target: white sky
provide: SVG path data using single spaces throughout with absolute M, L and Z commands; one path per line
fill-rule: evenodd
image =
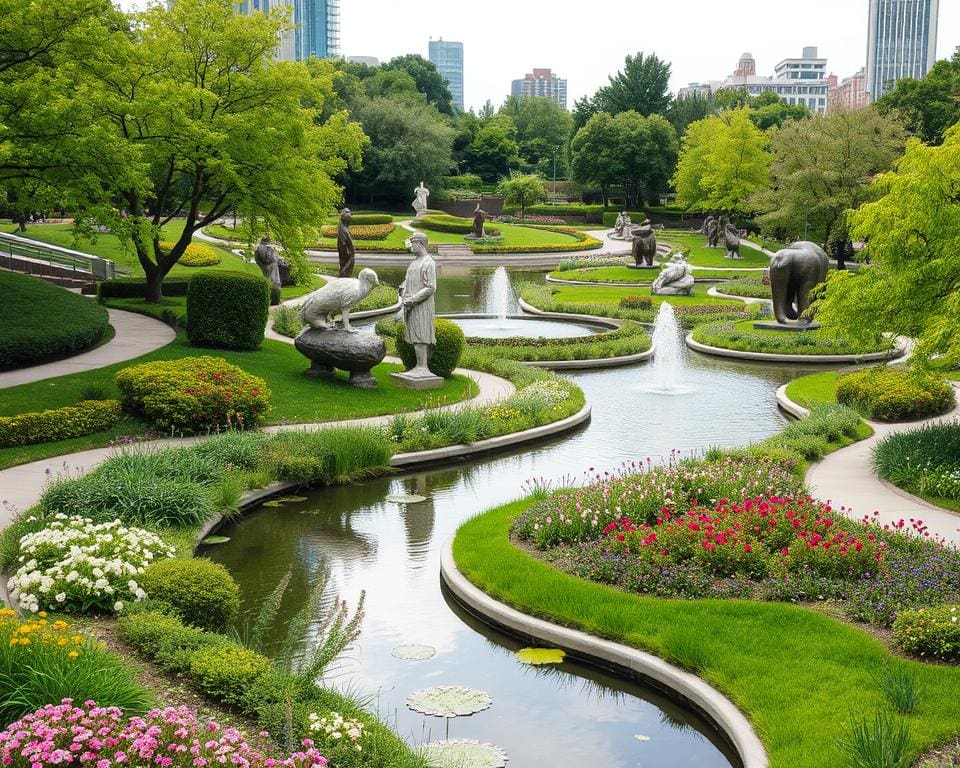
M 613 0 L 589 2 L 566 0 L 482 0 L 476 3 L 452 0 L 341 0 L 341 37 L 343 54 L 375 56 L 383 61 L 404 53 L 418 53 L 426 57 L 430 37 L 464 42 L 465 106 L 479 108 L 489 97 L 497 107 L 507 97 L 511 81 L 536 67 L 550 68 L 568 81 L 568 108 L 581 95 L 590 95 L 621 67 L 626 53 L 652 52 L 672 64 L 672 91 L 693 81 L 719 80 L 732 72 L 742 52 L 749 51 L 756 57 L 758 74 L 769 75 L 780 59 L 800 56 L 803 46 L 818 46 L 820 56 L 828 59 L 827 67 L 841 78 L 852 74 L 865 64 L 868 0 L 805 0 L 799 3 L 782 0 Z M 938 58 L 948 58 L 960 43 L 960 0 L 940 0 Z

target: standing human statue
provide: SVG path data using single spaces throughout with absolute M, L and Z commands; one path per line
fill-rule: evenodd
M 473 221 L 469 237 L 472 239 L 481 239 L 485 237 L 484 225 L 487 214 L 478 203 L 473 214 Z
M 279 305 L 280 299 L 282 282 L 280 272 L 281 263 L 285 263 L 285 260 L 278 256 L 277 250 L 269 235 L 264 235 L 254 252 L 254 258 L 263 275 L 269 282 L 271 286 L 271 296 L 270 300 L 271 306 Z
M 404 340 L 414 347 L 417 362 L 413 368 L 401 374 L 393 374 L 394 378 L 403 384 L 417 388 L 426 388 L 441 385 L 443 380 L 431 372 L 428 366 L 431 349 L 436 343 L 434 322 L 435 316 L 436 264 L 427 251 L 428 239 L 421 231 L 409 237 L 408 244 L 415 258 L 406 271 L 404 280 L 400 287 L 400 295 L 403 307 L 404 329 Z
M 415 218 L 419 220 L 426 215 L 428 208 L 427 200 L 430 194 L 430 190 L 425 185 L 422 180 L 417 188 L 414 189 L 415 198 L 412 205 L 415 210 L 416 214 Z
M 705 222 L 704 227 L 705 233 L 707 237 L 707 247 L 717 247 L 719 239 L 719 223 L 716 218 L 710 215 Z
M 352 216 L 351 212 L 349 208 L 344 208 L 341 213 L 337 231 L 337 248 L 339 260 L 339 265 L 338 278 L 351 277 L 355 261 L 355 248 L 349 228 Z

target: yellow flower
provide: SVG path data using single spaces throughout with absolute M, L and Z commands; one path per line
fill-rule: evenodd
M 68 657 L 72 658 L 76 658 L 79 656 L 79 652 L 73 650 L 68 653 Z
M 16 638 L 12 638 L 9 644 L 11 647 L 17 645 L 18 643 L 18 639 Z
M 39 611 L 37 615 L 41 618 L 45 618 L 48 615 L 46 611 Z
M 66 646 L 68 644 L 68 640 L 62 637 L 58 639 L 58 645 L 62 647 L 62 646 Z
M 27 637 L 21 637 L 19 641 L 20 646 L 21 645 L 29 645 L 31 642 L 29 638 Z

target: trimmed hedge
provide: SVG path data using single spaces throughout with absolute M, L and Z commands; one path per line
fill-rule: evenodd
M 216 631 L 223 630 L 237 616 L 240 606 L 240 596 L 239 587 L 229 572 L 223 565 L 204 558 L 174 559 L 160 560 L 147 567 L 139 579 L 140 585 L 149 597 L 170 605 L 186 623 L 204 629 Z
M 381 225 L 393 223 L 394 218 L 391 214 L 373 213 L 352 213 L 351 218 L 351 224 L 359 226 L 370 225 Z
M 436 344 L 431 351 L 428 367 L 435 375 L 447 378 L 451 376 L 459 361 L 465 345 L 465 336 L 461 328 L 452 321 L 437 317 L 434 321 Z M 394 331 L 397 353 L 408 370 L 416 366 L 416 356 L 414 348 L 404 340 L 404 324 L 401 322 L 396 324 Z
M 943 605 L 943 606 L 898 612 L 893 627 L 894 644 L 904 652 L 926 658 L 952 662 L 960 662 L 960 605 Z
M 125 409 L 149 419 L 157 428 L 166 431 L 200 432 L 225 428 L 253 428 L 260 422 L 269 409 L 270 392 L 265 381 L 220 358 L 208 356 L 197 356 L 168 361 L 158 361 L 131 366 L 120 371 L 115 378 Z
M 239 350 L 255 350 L 262 344 L 269 313 L 270 301 L 270 285 L 262 276 L 233 272 L 208 272 L 195 275 L 191 278 L 187 293 L 187 332 L 190 343 L 196 346 L 217 347 Z
M 121 403 L 116 400 L 86 400 L 71 406 L 37 412 L 30 412 L 8 417 L 0 417 L 0 448 L 15 446 L 58 441 L 87 435 L 112 428 L 122 417 Z
M 471 234 L 473 223 L 472 219 L 457 217 L 450 215 L 435 214 L 426 216 L 419 220 L 413 222 L 413 227 L 452 234 Z M 487 236 L 496 237 L 502 235 L 499 230 L 485 226 L 485 232 Z
M 221 259 L 220 255 L 214 248 L 199 244 L 191 243 L 187 247 L 177 263 L 186 266 L 191 267 L 212 266 L 220 263 Z M 162 253 L 167 254 L 173 248 L 175 244 L 171 242 L 163 241 L 159 244 Z
M 142 278 L 118 278 L 97 283 L 97 298 L 101 300 L 113 298 L 144 298 L 146 290 L 146 281 Z M 180 278 L 169 278 L 162 281 L 162 293 L 166 297 L 186 296 L 190 279 Z
M 101 339 L 109 327 L 109 317 L 106 309 L 94 301 L 34 277 L 10 272 L 0 272 L 0 295 L 4 296 L 0 308 L 0 325 L 3 329 L 0 339 L 0 370 L 28 367 L 50 359 L 73 355 L 91 347 Z
M 951 409 L 956 403 L 955 391 L 949 382 L 938 376 L 911 371 L 907 369 L 885 366 L 855 372 L 838 378 L 836 386 L 837 401 L 854 408 L 867 418 L 883 421 L 896 421 L 918 419 L 941 414 Z

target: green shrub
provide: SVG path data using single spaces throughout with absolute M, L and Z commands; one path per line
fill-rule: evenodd
M 229 705 L 241 707 L 247 702 L 246 692 L 262 676 L 268 673 L 272 666 L 269 659 L 255 652 L 234 644 L 217 644 L 196 650 L 190 655 L 188 674 L 193 685 L 204 694 Z
M 236 617 L 240 607 L 240 589 L 224 565 L 202 558 L 184 559 L 169 559 L 156 562 L 147 567 L 141 576 L 140 584 L 150 598 L 166 602 L 174 608 L 186 623 L 205 629 L 216 631 L 224 629 Z
M 653 303 L 651 297 L 639 296 L 628 296 L 622 298 L 619 303 L 619 306 L 624 309 L 631 309 L 648 310 L 652 309 Z
M 881 421 L 896 421 L 918 419 L 944 413 L 957 403 L 952 385 L 940 376 L 911 371 L 903 368 L 885 366 L 859 371 L 839 377 L 836 386 L 837 401 L 859 410 L 865 417 Z
M 0 272 L 0 295 L 4 296 L 0 308 L 0 327 L 4 328 L 0 340 L 0 370 L 26 367 L 54 358 L 76 354 L 96 344 L 107 332 L 109 321 L 107 310 L 95 301 L 31 276 L 8 272 Z
M 865 717 L 858 717 L 851 722 L 846 735 L 840 740 L 838 745 L 847 759 L 845 765 L 851 768 L 909 768 L 912 762 L 909 751 L 910 741 L 910 734 L 905 722 L 882 710 L 878 710 L 872 720 Z
M 893 626 L 893 639 L 896 646 L 907 653 L 927 658 L 953 662 L 960 662 L 960 605 L 944 605 L 937 607 L 903 611 L 898 613 Z
M 195 463 L 199 459 L 199 464 L 207 464 L 223 469 L 228 467 L 245 472 L 257 471 L 261 466 L 263 454 L 270 437 L 261 431 L 241 431 L 231 430 L 199 443 L 191 448 Z
M 158 428 L 165 431 L 200 432 L 231 427 L 252 428 L 261 422 L 269 407 L 270 392 L 264 380 L 250 374 L 220 358 L 208 356 L 200 356 L 140 364 L 123 369 L 116 376 L 116 383 L 121 392 L 124 407 L 133 413 L 144 416 Z
M 5 447 L 57 441 L 86 435 L 112 428 L 122 418 L 121 403 L 115 400 L 84 400 L 75 405 L 38 412 L 24 413 L 8 417 L 0 417 L 0 448 Z
M 219 347 L 241 350 L 256 350 L 262 343 L 270 307 L 270 285 L 263 277 L 245 273 L 223 272 L 201 272 L 191 278 L 187 294 L 187 331 L 190 342 L 196 346 Z
M 144 278 L 117 278 L 97 283 L 97 296 L 99 300 L 115 298 L 132 298 L 143 299 L 146 293 L 146 282 Z M 162 283 L 162 292 L 165 297 L 171 297 L 186 296 L 189 282 L 186 278 L 168 278 Z
M 447 378 L 451 375 L 458 364 L 465 345 L 465 337 L 460 327 L 453 322 L 442 318 L 436 318 L 434 322 L 436 338 L 436 343 L 431 351 L 428 367 L 435 375 Z M 404 328 L 403 323 L 398 323 L 394 330 L 397 353 L 408 370 L 416 366 L 416 354 L 413 346 L 404 340 Z
M 304 327 L 303 321 L 300 319 L 298 308 L 290 305 L 281 304 L 271 310 L 273 321 L 273 330 L 277 333 L 290 338 L 296 337 Z
M 185 625 L 177 616 L 167 611 L 149 610 L 121 615 L 118 620 L 118 627 L 121 638 L 129 645 L 144 655 L 154 660 L 165 670 L 178 673 L 186 672 L 190 665 L 190 658 L 197 650 L 230 643 L 224 636 Z
M 353 213 L 351 217 L 351 224 L 360 226 L 389 224 L 393 222 L 393 216 L 389 214 L 375 213 Z

